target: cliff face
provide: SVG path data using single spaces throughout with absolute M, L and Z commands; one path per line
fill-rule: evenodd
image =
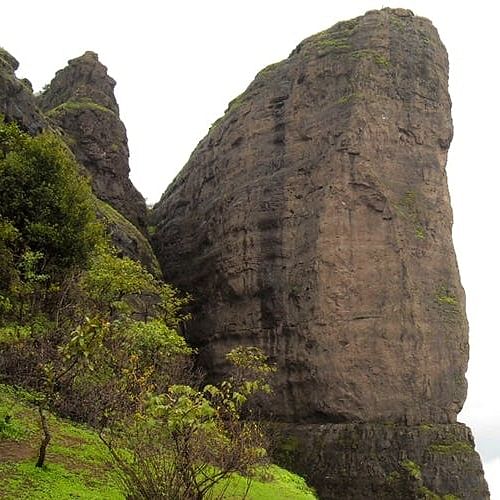
M 382 11 L 340 24 L 301 43 L 287 60 L 264 70 L 241 96 L 231 103 L 226 114 L 204 139 L 154 211 L 159 226 L 155 242 L 167 278 L 193 291 L 201 306 L 189 334 L 203 348 L 211 370 L 223 371 L 222 353 L 233 344 L 259 344 L 278 362 L 280 376 L 272 411 L 284 420 L 321 421 L 454 421 L 466 394 L 467 332 L 463 298 L 451 238 L 452 217 L 444 168 L 452 131 L 447 83 L 447 55 L 434 28 L 425 20 Z
M 119 116 L 119 109 L 114 94 L 115 81 L 107 75 L 107 68 L 99 62 L 97 54 L 87 51 L 83 56 L 69 61 L 68 66 L 58 72 L 46 90 L 37 99 L 38 105 L 46 114 L 53 125 L 63 131 L 77 159 L 90 174 L 93 189 L 98 198 L 108 203 L 142 231 L 146 232 L 146 207 L 144 199 L 131 182 L 129 178 L 128 148 L 126 130 Z
M 312 480 L 324 498 L 378 498 L 385 490 L 378 479 L 372 482 L 371 497 L 355 480 L 354 469 L 373 475 L 366 463 L 374 463 L 380 477 L 404 473 L 404 460 L 432 461 L 428 447 L 460 442 L 469 452 L 474 465 L 457 465 L 452 456 L 444 456 L 442 481 L 425 474 L 426 483 L 407 485 L 388 493 L 390 498 L 413 498 L 427 489 L 464 498 L 487 498 L 488 492 L 470 434 L 455 421 L 465 399 L 468 346 L 464 299 L 451 238 L 452 217 L 445 170 L 447 152 L 452 136 L 446 52 L 432 23 L 401 9 L 383 9 L 337 25 L 300 43 L 287 60 L 263 69 L 204 138 L 153 211 L 157 230 L 153 243 L 167 280 L 193 293 L 198 302 L 187 334 L 200 350 L 200 360 L 212 378 L 225 374 L 224 352 L 239 344 L 261 346 L 278 366 L 274 397 L 262 409 L 279 421 L 295 423 L 286 431 L 296 436 L 298 453 L 292 464 Z M 353 456 L 348 469 L 336 453 L 336 441 L 385 423 L 398 424 L 398 437 L 371 430 L 372 448 Z M 475 492 L 452 482 L 455 473 L 478 477 Z M 447 425 L 446 440 L 438 433 L 425 439 L 421 426 Z M 325 481 L 325 474 L 356 482 L 346 494 L 334 479 Z M 351 423 L 357 430 L 340 431 L 339 423 Z M 328 440 L 319 424 L 329 425 Z
M 481 500 L 490 498 L 479 455 L 474 451 L 474 442 L 470 431 L 464 424 L 444 424 L 400 425 L 388 423 L 309 424 L 286 424 L 282 430 L 285 437 L 279 455 L 280 463 L 301 473 L 316 489 L 321 499 L 390 500 Z

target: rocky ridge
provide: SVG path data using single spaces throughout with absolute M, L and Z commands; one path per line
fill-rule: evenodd
M 261 411 L 282 423 L 295 441 L 292 465 L 312 481 L 322 498 L 384 498 L 389 477 L 404 477 L 406 462 L 416 463 L 420 479 L 395 481 L 386 498 L 426 498 L 425 493 L 475 499 L 489 497 L 470 432 L 455 420 L 465 400 L 468 339 L 464 297 L 451 238 L 452 217 L 445 170 L 448 149 L 453 134 L 448 91 L 448 58 L 433 24 L 404 9 L 382 9 L 336 25 L 301 42 L 286 60 L 265 68 L 213 126 L 155 208 L 152 216 L 158 229 L 152 242 L 167 280 L 192 293 L 197 298 L 187 335 L 200 351 L 200 361 L 212 379 L 224 376 L 227 369 L 223 354 L 236 345 L 259 345 L 278 366 L 273 399 L 261 402 Z M 440 456 L 440 475 L 431 473 L 435 450 L 455 444 L 468 452 L 462 461 L 453 452 Z M 347 457 L 337 452 L 339 442 L 351 443 L 353 433 L 370 439 Z M 383 431 L 384 425 L 397 426 L 397 434 Z M 456 474 L 464 476 L 460 484 L 453 480 Z M 440 425 L 440 432 L 426 432 Z

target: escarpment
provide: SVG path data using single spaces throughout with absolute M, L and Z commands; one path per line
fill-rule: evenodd
M 93 189 L 98 198 L 108 203 L 142 231 L 146 232 L 146 207 L 144 199 L 129 179 L 129 153 L 125 128 L 119 116 L 119 109 L 114 94 L 115 81 L 107 74 L 107 68 L 99 62 L 97 54 L 93 52 L 87 52 L 80 57 L 70 60 L 67 67 L 59 71 L 43 93 L 37 97 L 37 103 L 54 125 L 63 131 L 77 159 L 90 174 Z
M 262 402 L 262 412 L 283 423 L 292 442 L 284 446 L 284 459 L 311 480 L 323 498 L 425 498 L 425 494 L 454 495 L 466 499 L 488 498 L 488 491 L 469 430 L 455 421 L 466 396 L 465 374 L 468 357 L 468 338 L 464 299 L 451 237 L 452 219 L 445 169 L 447 153 L 452 137 L 447 54 L 432 23 L 403 9 L 383 9 L 337 25 L 301 42 L 286 60 L 263 69 L 213 126 L 155 208 L 153 215 L 157 229 L 153 244 L 167 280 L 192 293 L 197 300 L 187 335 L 200 351 L 200 360 L 211 378 L 221 377 L 227 369 L 223 354 L 236 345 L 259 345 L 278 366 L 272 399 Z

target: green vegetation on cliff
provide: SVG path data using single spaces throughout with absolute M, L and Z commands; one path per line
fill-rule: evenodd
M 150 272 L 157 277 L 161 276 L 160 266 L 148 240 L 129 220 L 107 203 L 95 197 L 95 201 L 98 215 L 103 221 L 105 226 L 113 241 L 125 252 L 129 246 L 132 246 L 134 256 L 144 263 Z M 125 240 L 129 240 L 133 243 L 128 244 Z M 132 257 L 132 252 L 127 256 Z
M 61 104 L 50 110 L 46 114 L 50 117 L 63 112 L 70 111 L 92 110 L 100 112 L 115 114 L 114 111 L 87 98 L 87 99 L 82 98 L 78 100 L 70 100 Z

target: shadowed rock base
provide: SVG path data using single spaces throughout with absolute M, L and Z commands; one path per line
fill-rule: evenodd
M 305 477 L 309 484 L 315 487 L 321 499 L 363 500 L 374 499 L 478 500 L 489 499 L 489 492 L 484 476 L 480 458 L 475 450 L 471 431 L 463 424 L 424 424 L 413 426 L 386 424 L 353 423 L 343 424 L 282 425 L 281 430 L 287 437 L 282 440 L 277 458 L 281 464 L 289 467 Z

